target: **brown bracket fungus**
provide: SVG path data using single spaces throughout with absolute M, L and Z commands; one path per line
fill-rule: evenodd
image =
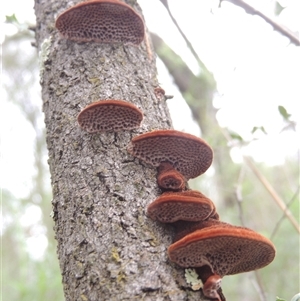
M 205 296 L 214 300 L 222 301 L 226 301 L 226 299 L 222 291 L 221 285 L 222 281 L 222 277 L 216 274 L 213 274 L 211 269 L 208 265 L 197 268 L 195 270 L 196 274 L 197 273 L 203 284 L 202 291 L 204 295 Z
M 102 100 L 93 103 L 84 108 L 79 114 L 77 119 L 79 124 L 82 129 L 90 133 L 102 132 L 107 131 L 115 131 L 130 130 L 139 127 L 143 118 L 143 113 L 134 105 L 125 101 L 119 100 Z
M 204 173 L 211 165 L 213 157 L 213 152 L 210 146 L 203 140 L 193 135 L 174 130 L 157 130 L 134 137 L 128 147 L 128 151 L 134 156 L 153 166 L 158 167 L 167 163 L 171 164 L 174 169 L 181 173 L 185 180 L 188 180 L 196 177 Z
M 202 289 L 203 291 L 204 296 L 206 296 L 210 298 L 216 299 L 219 301 L 221 301 L 218 290 L 222 287 L 221 286 L 222 278 L 218 275 L 213 275 L 209 277 L 204 284 Z
M 170 260 L 185 268 L 192 267 L 200 267 L 204 265 L 209 265 L 214 273 L 221 276 L 236 274 L 255 270 L 263 267 L 272 262 L 275 256 L 275 248 L 272 242 L 268 239 L 252 230 L 243 227 L 233 226 L 226 223 L 215 220 L 214 222 L 215 226 L 206 227 L 185 236 L 171 245 L 168 249 L 168 253 Z
M 188 191 L 173 193 L 164 193 L 147 207 L 147 214 L 151 219 L 159 221 L 163 223 L 173 223 L 180 220 L 185 221 L 202 221 L 215 214 L 215 207 L 212 201 L 199 192 L 190 190 L 192 191 Z
M 119 43 L 139 45 L 143 41 L 145 34 L 144 22 L 138 13 L 136 13 L 128 4 L 116 0 L 91 0 L 86 2 L 82 2 L 70 8 L 58 16 L 55 25 L 58 30 L 64 38 L 79 42 L 88 42 L 92 41 L 102 43 Z
M 162 162 L 159 166 L 158 168 L 157 181 L 158 186 L 163 190 L 166 190 L 181 191 L 185 189 L 186 185 L 185 183 L 186 181 L 184 177 L 181 173 L 174 169 L 174 168 L 171 163 L 166 162 Z
M 219 215 L 215 212 L 217 211 L 213 211 L 211 215 L 206 219 L 205 220 L 193 221 L 189 221 L 179 220 L 172 224 L 175 230 L 174 242 L 179 240 L 187 235 L 204 228 L 211 227 L 216 225 L 216 221 L 219 222 Z
M 226 275 L 231 275 L 251 271 L 262 268 L 272 262 L 275 256 L 275 248 L 272 242 L 263 236 L 247 228 L 235 226 L 215 220 L 209 220 L 212 226 L 204 227 L 191 233 L 178 240 L 168 248 L 168 253 L 169 259 L 184 268 L 195 268 L 200 278 L 204 283 L 203 292 L 205 296 L 215 298 L 223 301 L 226 297 L 220 297 L 221 288 L 220 283 L 212 280 L 221 278 Z M 210 270 L 209 277 L 201 275 L 206 268 Z M 217 276 L 214 278 L 209 278 L 213 276 Z M 207 285 L 205 283 L 210 280 Z

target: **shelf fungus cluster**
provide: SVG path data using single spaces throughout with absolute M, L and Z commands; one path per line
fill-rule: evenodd
M 275 248 L 271 241 L 259 234 L 247 228 L 230 225 L 219 220 L 219 215 L 213 202 L 200 192 L 187 189 L 187 181 L 204 173 L 211 165 L 213 158 L 213 152 L 210 146 L 203 140 L 192 135 L 173 130 L 157 130 L 133 138 L 129 146 L 128 150 L 132 155 L 157 168 L 157 183 L 164 193 L 149 205 L 147 209 L 147 214 L 149 218 L 162 223 L 170 223 L 174 226 L 175 232 L 174 242 L 168 249 L 168 256 L 171 261 L 184 268 L 194 268 L 203 285 L 202 290 L 204 296 L 213 300 L 222 301 L 226 300 L 221 288 L 221 281 L 224 276 L 255 270 L 267 266 L 275 257 Z
M 203 295 L 211 300 L 226 301 L 221 288 L 221 281 L 224 276 L 255 270 L 268 265 L 275 258 L 275 248 L 270 240 L 248 228 L 236 226 L 220 221 L 214 202 L 200 192 L 188 189 L 187 180 L 197 177 L 206 172 L 213 162 L 213 150 L 204 140 L 195 136 L 175 130 L 157 130 L 134 137 L 128 145 L 128 152 L 133 156 L 157 168 L 157 183 L 163 194 L 147 206 L 147 216 L 155 221 L 172 224 L 175 230 L 174 242 L 168 249 L 168 256 L 171 261 L 188 270 L 194 269 L 194 273 L 201 281 Z M 56 27 L 63 37 L 76 42 L 120 43 L 138 45 L 143 41 L 145 34 L 144 23 L 142 19 L 129 5 L 117 0 L 88 0 L 70 8 L 57 17 Z M 90 104 L 80 112 L 77 119 L 80 127 L 88 133 L 109 132 L 115 132 L 134 129 L 139 127 L 143 119 L 143 113 L 133 104 L 123 100 L 100 100 Z M 156 92 L 164 96 L 164 91 L 160 88 Z
M 214 300 L 222 301 L 226 300 L 221 290 L 221 281 L 224 276 L 255 270 L 267 266 L 275 257 L 275 248 L 271 241 L 259 234 L 249 229 L 231 225 L 220 220 L 213 201 L 198 191 L 187 189 L 187 181 L 204 173 L 211 165 L 213 158 L 213 152 L 211 148 L 204 140 L 189 134 L 173 130 L 157 130 L 134 137 L 129 144 L 127 149 L 132 155 L 157 168 L 157 184 L 164 193 L 147 206 L 147 216 L 155 221 L 173 224 L 175 231 L 174 243 L 168 248 L 169 260 L 184 268 L 194 268 L 197 275 L 203 284 L 202 289 L 203 295 Z M 144 115 L 134 104 L 121 100 L 100 100 L 89 105 L 78 114 L 78 122 L 81 128 L 89 133 L 131 130 L 140 126 Z

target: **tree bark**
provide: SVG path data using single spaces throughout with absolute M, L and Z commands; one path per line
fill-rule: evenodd
M 163 225 L 153 222 L 145 216 L 145 207 L 160 194 L 156 182 L 156 170 L 146 165 L 129 155 L 126 148 L 132 137 L 151 130 L 171 127 L 171 121 L 165 102 L 157 100 L 153 89 L 158 86 L 155 63 L 148 58 L 145 41 L 139 47 L 118 45 L 105 45 L 93 43 L 76 43 L 61 38 L 55 28 L 55 17 L 71 6 L 68 0 L 35 0 L 35 8 L 37 19 L 36 38 L 39 51 L 43 106 L 44 111 L 53 196 L 52 203 L 55 235 L 58 242 L 58 254 L 63 281 L 65 297 L 67 301 L 107 300 L 200 300 L 200 292 L 191 292 L 184 280 L 184 271 L 169 262 L 166 251 L 172 240 L 172 231 Z M 123 99 L 135 104 L 144 112 L 144 121 L 138 130 L 117 133 L 87 134 L 77 126 L 77 116 L 83 107 L 98 99 Z M 135 1 L 126 1 L 131 3 L 136 10 L 141 11 Z M 72 4 L 80 2 L 76 0 Z

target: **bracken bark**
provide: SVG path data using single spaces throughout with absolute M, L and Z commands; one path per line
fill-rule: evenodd
M 172 231 L 163 225 L 153 222 L 145 216 L 145 207 L 160 194 L 156 181 L 156 170 L 146 165 L 128 154 L 126 147 L 133 136 L 152 130 L 171 127 L 170 117 L 165 102 L 155 99 L 154 88 L 158 86 L 156 75 L 155 62 L 148 59 L 145 41 L 139 47 L 118 45 L 104 45 L 93 43 L 75 43 L 61 38 L 55 28 L 55 19 L 57 15 L 80 1 L 52 0 L 35 0 L 35 6 L 37 21 L 36 36 L 40 59 L 42 94 L 47 136 L 47 143 L 53 193 L 53 216 L 55 223 L 55 235 L 58 242 L 58 254 L 63 281 L 65 297 L 67 301 L 104 300 L 201 300 L 200 292 L 192 292 L 187 286 L 183 278 L 184 271 L 169 262 L 166 251 L 172 240 Z M 136 104 L 144 113 L 144 120 L 140 129 L 132 131 L 117 133 L 87 134 L 77 126 L 77 116 L 83 107 L 98 99 L 123 99 Z M 138 12 L 140 7 L 134 1 L 129 1 Z

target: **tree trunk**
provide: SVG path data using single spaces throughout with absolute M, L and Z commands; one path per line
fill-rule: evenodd
M 200 292 L 191 292 L 184 280 L 184 271 L 169 262 L 166 251 L 172 240 L 172 231 L 163 225 L 151 221 L 145 215 L 145 207 L 160 194 L 156 181 L 156 170 L 146 165 L 128 154 L 126 147 L 133 136 L 155 129 L 171 127 L 170 117 L 165 102 L 155 99 L 154 88 L 158 86 L 156 75 L 155 62 L 148 59 L 145 41 L 139 47 L 116 45 L 105 45 L 93 43 L 77 43 L 62 39 L 55 28 L 55 17 L 71 6 L 68 0 L 34 0 L 37 19 L 36 37 L 40 56 L 40 65 L 43 105 L 47 134 L 47 143 L 53 192 L 53 216 L 55 223 L 55 235 L 58 242 L 58 254 L 63 281 L 65 297 L 67 301 L 105 300 L 199 300 Z M 88 134 L 77 126 L 77 116 L 83 107 L 98 99 L 123 99 L 135 104 L 144 112 L 144 121 L 138 130 L 117 133 Z M 133 1 L 135 10 L 140 11 L 139 6 Z

